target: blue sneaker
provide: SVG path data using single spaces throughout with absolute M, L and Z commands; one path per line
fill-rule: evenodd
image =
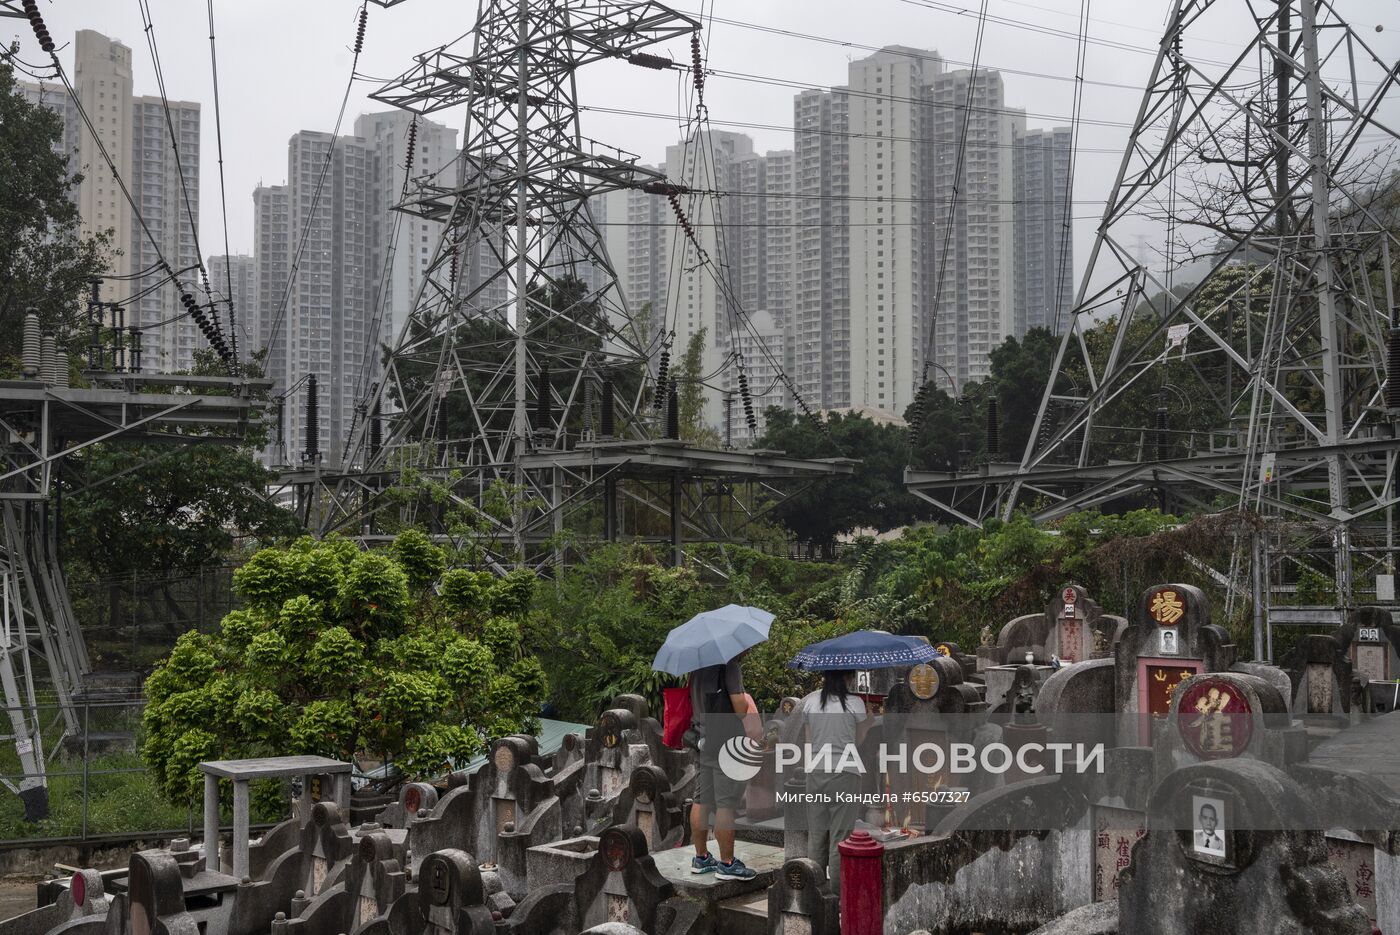
M 713 855 L 707 854 L 702 857 L 693 857 L 691 861 L 691 874 L 702 874 L 714 872 L 720 867 L 719 862 L 715 859 Z
M 756 872 L 748 867 L 736 856 L 730 863 L 719 862 L 716 866 L 716 879 L 742 881 L 753 880 L 756 876 Z

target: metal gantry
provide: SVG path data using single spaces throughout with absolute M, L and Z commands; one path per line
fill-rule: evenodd
M 445 223 L 435 251 L 425 267 L 414 305 L 383 364 L 382 376 L 357 406 L 357 421 L 336 469 L 310 463 L 282 479 L 299 490 L 306 517 L 322 532 L 343 531 L 372 539 L 378 512 L 407 509 L 384 492 L 406 470 L 444 480 L 460 503 L 477 503 L 494 483 L 508 486 L 519 505 L 506 523 L 508 547 L 494 556 L 500 564 L 549 562 L 558 558 L 539 543 L 563 531 L 578 512 L 601 513 L 603 535 L 615 539 L 623 503 L 654 483 L 667 491 L 659 499 L 641 498 L 669 521 L 671 547 L 677 551 L 686 532 L 724 538 L 706 488 L 752 487 L 739 511 L 748 518 L 778 496 L 779 479 L 806 483 L 851 469 L 839 461 L 798 461 L 774 452 L 709 451 L 682 444 L 662 428 L 664 407 L 648 405 L 648 396 L 674 394 L 674 387 L 654 387 L 644 320 L 627 307 L 589 203 L 613 189 L 639 189 L 663 197 L 673 189 L 663 175 L 581 135 L 575 78 L 579 68 L 613 58 L 654 70 L 670 61 L 645 50 L 698 31 L 699 22 L 657 3 L 584 0 L 482 0 L 469 54 L 446 46 L 418 56 L 415 66 L 371 97 L 420 115 L 465 106 L 464 150 L 453 169 L 407 191 L 399 210 Z
M 10 788 L 22 798 L 30 821 L 47 816 L 46 750 L 40 708 L 58 708 L 64 738 L 82 733 L 75 703 L 86 697 L 92 668 L 57 555 L 58 528 L 52 494 L 57 471 L 64 460 L 92 446 L 107 442 L 182 444 L 215 441 L 239 444 L 257 415 L 255 397 L 269 388 L 269 381 L 130 372 L 86 371 L 89 387 L 70 387 L 66 354 L 55 350 L 52 335 L 44 336 L 43 366 L 27 366 L 27 379 L 0 381 L 0 601 L 0 685 L 10 729 L 0 740 L 14 744 L 24 778 Z M 41 359 L 26 340 L 26 362 Z
M 1379 153 L 1393 155 L 1396 130 L 1385 122 L 1400 65 L 1386 60 L 1341 15 L 1342 4 L 1308 0 L 1246 5 L 1253 27 L 1224 64 L 1194 57 L 1206 38 L 1213 57 L 1242 5 L 1214 0 L 1175 0 L 1078 293 L 1068 317 L 1029 441 L 1019 463 L 987 463 L 961 475 L 909 469 L 909 489 L 961 520 L 976 523 L 1023 508 L 1040 521 L 1130 497 L 1193 513 L 1245 507 L 1272 518 L 1272 549 L 1256 563 L 1286 577 L 1299 564 L 1283 555 L 1291 541 L 1316 558 L 1318 537 L 1327 544 L 1324 568 L 1342 605 L 1354 599 L 1353 560 L 1374 547 L 1393 572 L 1397 394 L 1386 373 L 1400 363 L 1394 271 L 1397 189 Z M 1152 271 L 1132 249 L 1144 216 L 1156 219 L 1166 231 L 1166 273 Z M 1209 272 L 1188 288 L 1174 282 L 1173 260 L 1209 256 Z

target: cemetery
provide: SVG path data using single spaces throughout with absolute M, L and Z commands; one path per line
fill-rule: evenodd
M 926 661 L 857 671 L 852 687 L 877 720 L 859 746 L 865 763 L 891 748 L 1044 750 L 1052 740 L 1081 758 L 1096 748 L 1098 760 L 1045 769 L 1047 757 L 1008 757 L 1009 769 L 966 773 L 868 769 L 859 779 L 863 803 L 855 831 L 840 844 L 840 894 L 807 849 L 803 773 L 776 752 L 802 736 L 806 714 L 794 697 L 763 719 L 761 751 L 737 821 L 735 852 L 754 873 L 742 881 L 690 873 L 690 808 L 697 791 L 696 752 L 667 745 L 662 721 L 641 695 L 618 695 L 586 730 L 544 755 L 532 735 L 497 739 L 479 768 L 401 785 L 392 797 L 356 786 L 350 763 L 313 755 L 203 762 L 203 836 L 132 854 L 125 868 L 80 870 L 40 885 L 36 908 L 0 924 L 0 935 L 88 932 L 109 935 L 345 935 L 657 933 L 1039 933 L 1400 933 L 1400 717 L 1394 716 L 1395 628 L 1386 612 L 1363 607 L 1333 631 L 1306 635 L 1279 667 L 1242 662 L 1199 588 L 1167 583 L 1145 590 L 1130 618 L 1105 615 L 1084 588 L 1068 583 L 1045 611 L 1013 618 L 969 654 L 954 644 L 908 639 Z M 250 784 L 273 778 L 297 795 L 290 817 L 255 837 L 250 830 Z

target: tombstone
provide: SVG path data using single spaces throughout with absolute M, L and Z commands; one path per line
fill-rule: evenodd
M 1258 935 L 1291 932 L 1325 935 L 1371 935 L 1370 920 L 1351 895 L 1339 869 L 1330 865 L 1322 831 L 1279 830 L 1294 827 L 1320 827 L 1305 789 L 1277 768 L 1255 760 L 1237 759 L 1196 764 L 1175 772 L 1157 787 L 1148 808 L 1149 830 L 1120 890 L 1119 931 L 1136 935 L 1166 935 L 1186 931 L 1199 935 Z
M 124 895 L 125 924 L 117 930 L 130 935 L 201 935 L 203 930 L 186 907 L 186 895 L 182 876 L 174 858 L 167 852 L 159 850 L 144 850 L 132 855 L 129 862 Z
M 1346 642 L 1336 634 L 1307 634 L 1299 640 L 1281 666 L 1289 676 L 1291 685 L 1290 710 L 1297 715 L 1344 716 L 1350 712 L 1352 696 L 1352 663 Z
M 429 855 L 423 860 L 417 880 L 417 891 L 414 903 L 422 924 L 421 935 L 495 935 L 495 926 L 491 911 L 485 906 L 485 891 L 480 871 L 471 855 L 459 849 L 446 849 Z
M 1173 694 L 1184 680 L 1202 672 L 1227 672 L 1235 662 L 1236 649 L 1224 629 L 1210 623 L 1210 607 L 1199 588 L 1184 584 L 1166 584 L 1149 587 L 1140 598 L 1134 620 L 1115 645 L 1115 712 L 1138 716 L 1124 719 L 1119 739 L 1122 745 L 1150 745 L 1153 729 L 1158 729 L 1171 710 Z
M 1357 681 L 1362 711 L 1368 714 L 1385 713 L 1400 709 L 1400 663 L 1400 626 L 1395 625 L 1391 612 L 1384 607 L 1362 607 L 1351 610 L 1347 622 L 1334 635 L 1344 642 L 1352 665 L 1353 678 Z
M 474 854 L 498 876 L 512 900 L 520 900 L 526 892 L 526 851 L 530 847 L 564 838 L 563 809 L 552 780 L 530 759 L 531 747 L 522 737 L 510 736 L 494 742 L 488 762 L 463 784 L 443 795 L 426 815 L 415 820 L 408 828 L 407 846 L 413 866 L 428 853 L 469 844 Z
M 977 658 L 963 652 L 957 643 L 946 641 L 938 641 L 933 644 L 936 651 L 942 657 L 951 659 L 958 664 L 962 672 L 964 679 L 970 679 L 979 671 L 977 665 Z
M 953 655 L 940 655 L 927 662 L 891 670 L 898 677 L 886 701 L 883 731 L 873 742 L 911 750 L 927 743 L 947 749 L 947 744 L 971 742 L 975 731 L 983 722 L 988 707 L 975 686 L 964 681 L 964 670 Z M 953 784 L 949 773 L 926 773 L 915 770 L 895 771 L 890 780 L 890 793 L 901 800 L 916 794 L 951 789 Z M 937 824 L 945 809 L 926 803 L 893 806 L 894 826 L 922 831 Z
M 0 923 L 0 932 L 4 935 L 34 935 L 59 929 L 74 935 L 102 935 L 107 926 L 107 914 L 112 901 L 106 893 L 102 874 L 93 868 L 75 871 L 68 880 L 52 882 L 52 895 L 45 904 Z
M 1094 658 L 1099 651 L 1096 634 L 1110 647 L 1129 625 L 1123 617 L 1103 614 L 1101 607 L 1090 598 L 1082 586 L 1070 584 L 1062 588 L 1043 613 L 1026 615 L 1013 619 L 1002 627 L 994 644 L 985 637 L 977 653 L 977 670 L 982 671 L 999 666 L 1023 664 L 1029 652 L 1034 664 L 1047 665 L 1056 656 L 1064 663 L 1078 663 Z
M 302 830 L 298 854 L 301 865 L 299 869 L 300 890 L 309 898 L 314 898 L 328 888 L 338 883 L 354 851 L 350 830 L 343 818 L 339 806 L 331 802 L 319 802 L 311 810 L 311 820 Z
M 666 746 L 662 741 L 662 725 L 646 714 L 646 701 L 637 695 L 621 695 L 613 700 L 613 706 L 601 714 L 595 726 L 586 733 L 584 743 L 582 788 L 587 790 L 584 797 L 584 825 L 587 830 L 595 830 L 606 825 L 612 816 L 618 796 L 628 787 L 633 770 L 648 765 L 658 766 L 666 775 L 669 792 L 678 799 L 686 798 L 692 790 L 696 771 L 693 752 L 688 749 L 679 750 Z
M 1252 758 L 1283 767 L 1307 758 L 1307 734 L 1301 724 L 1294 724 L 1285 701 L 1273 685 L 1258 677 L 1236 672 L 1215 672 L 1195 675 L 1180 684 L 1175 692 L 1167 722 L 1169 729 L 1158 736 L 1155 751 L 1158 777 L 1165 776 L 1177 767 L 1232 758 Z
M 380 811 L 373 820 L 384 828 L 406 829 L 418 819 L 420 811 L 431 811 L 439 799 L 439 790 L 429 783 L 417 782 L 408 782 L 400 788 L 397 800 Z
M 643 833 L 650 852 L 678 846 L 687 840 L 689 828 L 687 810 L 671 790 L 665 773 L 660 767 L 648 765 L 635 768 L 632 772 L 628 787 L 617 799 L 613 811 L 613 824 L 634 826 Z
M 835 935 L 839 933 L 840 899 L 827 891 L 825 870 L 815 862 L 805 857 L 787 859 L 768 893 L 768 909 L 769 931 L 772 935 Z
M 401 855 L 382 828 L 365 832 L 355 844 L 352 856 L 340 880 L 325 887 L 315 895 L 291 901 L 293 917 L 274 920 L 271 926 L 272 935 L 356 935 L 387 914 L 392 906 L 406 892 L 407 876 L 402 866 Z

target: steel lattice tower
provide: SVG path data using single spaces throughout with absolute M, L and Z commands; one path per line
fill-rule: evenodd
M 575 79 L 578 69 L 604 59 L 621 59 L 644 68 L 669 68 L 669 60 L 644 51 L 655 44 L 695 34 L 699 22 L 656 3 L 585 0 L 482 0 L 469 55 L 442 48 L 418 56 L 414 67 L 371 97 L 420 115 L 466 105 L 464 144 L 453 181 L 408 186 L 400 210 L 445 223 L 409 316 L 384 361 L 382 378 L 358 405 L 359 418 L 345 446 L 344 472 L 326 476 L 313 466 L 284 480 L 325 495 L 313 519 L 310 499 L 302 499 L 308 519 L 323 531 L 343 529 L 366 535 L 388 480 L 408 468 L 453 479 L 454 493 L 469 501 L 495 482 L 510 483 L 523 503 L 509 529 L 518 562 L 533 543 L 563 529 L 563 512 L 602 491 L 607 537 L 616 535 L 617 481 L 630 472 L 650 473 L 671 500 L 671 540 L 679 548 L 684 481 L 700 476 L 823 476 L 838 470 L 833 464 L 690 449 L 677 443 L 657 445 L 665 406 L 651 412 L 648 338 L 624 300 L 589 200 L 623 187 L 665 196 L 675 191 L 662 175 L 581 135 Z
M 1236 34 L 1221 19 L 1241 6 L 1213 0 L 1176 0 L 1073 306 L 1061 320 L 1065 326 L 1027 447 L 1018 463 L 990 463 L 960 475 L 910 469 L 910 489 L 966 522 L 1026 509 L 1041 521 L 1133 495 L 1154 497 L 1170 509 L 1200 512 L 1249 507 L 1314 537 L 1334 575 L 1340 606 L 1350 604 L 1357 557 L 1369 555 L 1393 572 L 1397 391 L 1386 379 L 1400 364 L 1392 256 L 1398 245 L 1393 180 L 1376 170 L 1377 144 L 1392 145 L 1397 134 L 1377 116 L 1400 75 L 1327 0 L 1289 0 L 1247 6 L 1254 28 L 1225 63 L 1193 58 L 1201 40 Z M 1154 215 L 1167 226 L 1168 254 L 1193 250 L 1211 257 L 1208 274 L 1187 290 L 1134 256 L 1134 215 Z M 1258 560 L 1278 578 L 1285 559 L 1272 556 Z M 1096 328 L 1115 317 L 1116 329 Z

